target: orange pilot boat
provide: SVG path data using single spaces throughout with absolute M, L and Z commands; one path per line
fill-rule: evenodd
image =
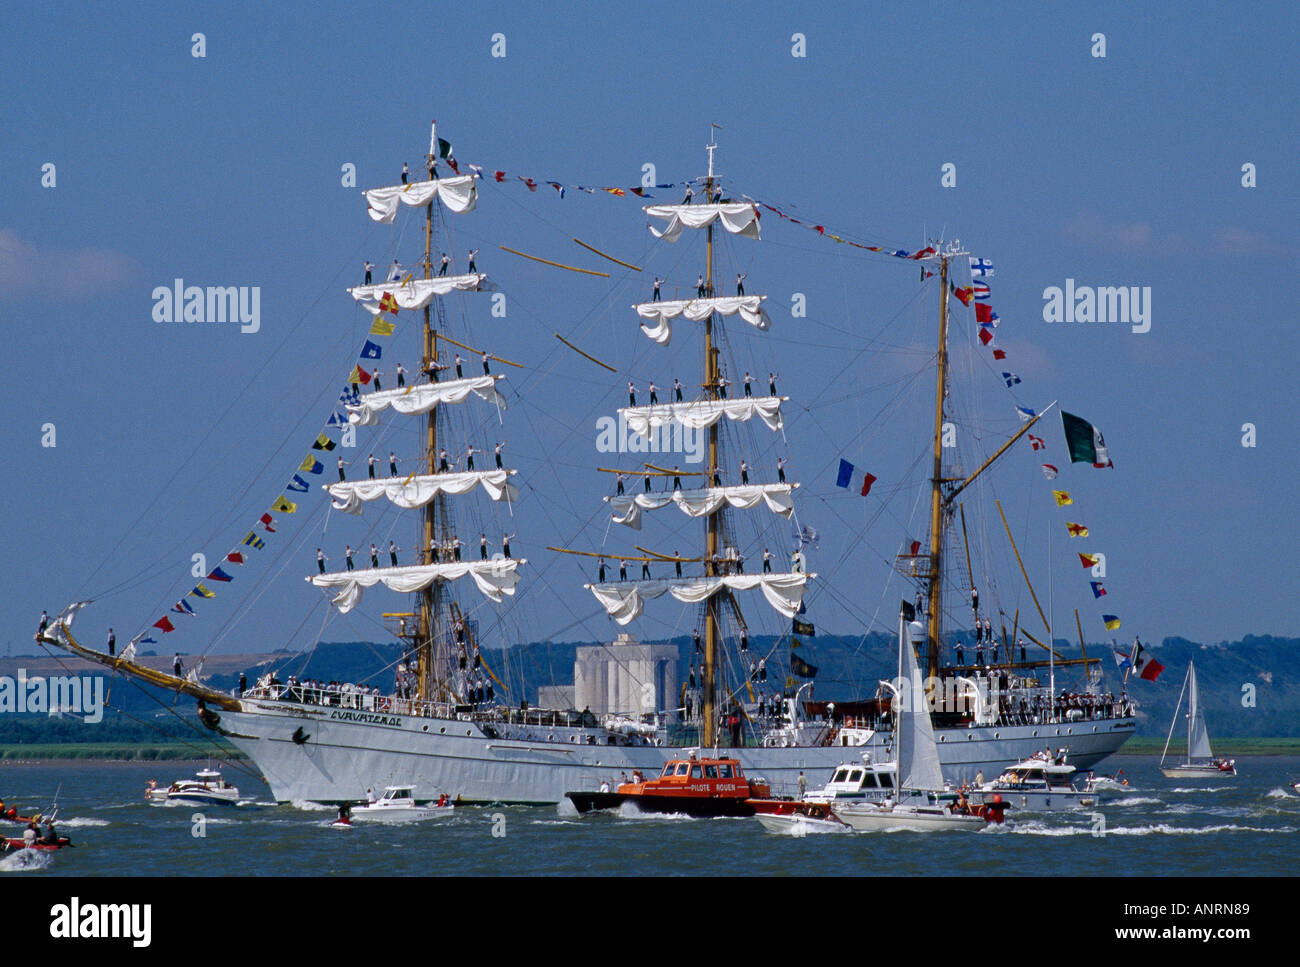
M 697 757 L 693 752 L 688 759 L 677 759 L 666 762 L 659 777 L 641 781 L 635 773 L 633 782 L 621 784 L 616 791 L 567 792 L 566 796 L 581 814 L 597 810 L 616 809 L 629 802 L 645 812 L 684 814 L 696 817 L 753 816 L 756 809 L 746 800 L 767 798 L 771 793 L 768 784 L 763 779 L 750 779 L 745 776 L 739 760 L 727 757 Z

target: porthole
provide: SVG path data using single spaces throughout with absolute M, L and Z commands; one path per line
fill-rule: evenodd
M 446 730 L 444 726 L 439 729 L 440 734 L 445 734 Z
M 472 730 L 468 729 L 467 729 L 465 734 L 467 735 L 465 736 L 471 736 L 472 734 Z
M 424 725 L 423 727 L 422 725 L 422 731 L 428 733 L 429 729 L 428 725 Z
M 993 737 L 996 739 L 1000 739 L 1000 734 L 1001 733 L 995 732 Z

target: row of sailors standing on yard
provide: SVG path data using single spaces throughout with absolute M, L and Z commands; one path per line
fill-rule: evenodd
M 431 538 L 428 545 L 429 563 L 458 562 L 462 560 L 461 549 L 464 545 L 457 535 L 439 542 L 436 538 Z M 502 553 L 505 558 L 512 558 L 510 541 L 518 534 L 502 532 Z M 389 558 L 389 566 L 399 566 L 397 555 L 401 549 L 390 539 L 387 551 Z M 379 568 L 379 550 L 373 542 L 369 547 L 370 568 Z M 481 533 L 479 539 L 480 559 L 488 560 L 488 540 L 485 533 Z M 354 570 L 353 549 L 350 545 L 345 545 L 345 570 Z M 316 554 L 319 572 L 325 574 L 325 564 L 329 559 L 318 546 Z
M 453 364 L 445 364 L 432 361 L 421 371 L 433 383 L 439 382 L 439 372 L 453 367 Z M 372 392 L 379 392 L 383 390 L 383 371 L 377 368 L 370 373 L 370 380 L 366 387 Z M 399 362 L 395 364 L 396 386 L 399 389 L 407 387 L 408 370 Z M 464 366 L 467 360 L 458 353 L 454 357 L 454 365 L 457 379 L 464 379 Z M 490 369 L 491 353 L 484 351 L 479 353 L 484 375 L 491 375 Z
M 727 547 L 728 553 L 713 559 L 718 573 L 723 574 L 729 573 L 744 574 L 744 557 L 734 547 Z M 772 573 L 771 563 L 775 556 L 765 547 L 762 554 L 763 573 Z M 597 579 L 599 583 L 605 583 L 607 574 L 605 558 L 602 554 L 598 559 Z M 674 559 L 675 577 L 680 578 L 684 577 L 679 551 L 674 551 Z M 643 559 L 641 563 L 641 580 L 651 580 L 650 561 Z M 627 581 L 627 559 L 619 558 L 619 581 Z M 792 568 L 797 570 L 800 552 L 796 551 L 792 553 Z
M 785 456 L 777 458 L 776 465 L 779 483 L 786 483 L 785 467 L 788 460 Z M 678 465 L 673 465 L 671 490 L 676 491 L 682 490 L 681 475 Z M 616 477 L 616 496 L 625 495 L 627 474 L 619 472 Z M 750 466 L 743 458 L 739 466 L 741 485 L 748 485 Z M 670 476 L 666 474 L 657 474 L 647 471 L 643 475 L 645 493 L 652 492 L 652 478 L 657 475 Z M 722 487 L 721 478 L 725 471 L 721 468 L 716 468 L 712 475 L 712 487 Z
M 697 298 L 712 298 L 714 293 L 713 285 L 700 274 L 697 278 L 696 288 L 697 292 Z M 653 283 L 651 302 L 662 301 L 661 288 L 665 280 L 655 276 Z M 747 273 L 736 273 L 736 296 L 745 296 L 744 281 L 747 277 Z
M 462 455 L 466 460 L 466 471 L 475 471 L 475 455 L 485 453 L 485 449 L 476 447 L 472 444 L 467 444 L 465 451 L 452 458 L 446 448 L 439 448 L 439 473 L 452 473 L 453 462 L 458 471 Z M 502 453 L 507 441 L 500 441 L 493 448 L 496 469 L 504 469 Z M 377 479 L 376 469 L 379 461 L 372 452 L 367 458 L 368 479 Z M 388 459 L 389 477 L 399 477 L 397 466 L 400 461 L 391 450 Z M 340 481 L 346 482 L 345 467 L 352 463 L 339 456 L 336 461 Z
M 753 384 L 759 380 L 746 370 L 743 380 L 743 397 L 753 398 Z M 732 383 L 724 374 L 720 373 L 716 384 L 720 399 L 727 399 L 727 389 Z M 684 386 L 678 378 L 674 377 L 672 383 L 673 402 L 684 402 L 683 392 Z M 648 382 L 649 405 L 659 405 L 658 385 L 652 380 Z M 636 397 L 637 388 L 634 382 L 629 380 L 627 386 L 630 407 L 637 407 Z M 780 375 L 769 371 L 768 380 L 770 396 L 777 396 L 776 381 Z
M 406 270 L 395 257 L 385 277 L 385 283 L 400 282 L 403 278 Z M 441 277 L 448 275 L 453 259 L 443 251 L 440 255 L 440 265 L 436 276 Z M 367 286 L 373 284 L 373 276 L 374 264 L 368 260 L 363 260 L 364 279 L 363 284 Z M 472 249 L 467 256 L 467 274 L 477 274 L 476 259 L 479 249 Z M 431 260 L 421 259 L 416 264 L 432 266 Z

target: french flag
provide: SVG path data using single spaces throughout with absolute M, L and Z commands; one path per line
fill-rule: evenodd
M 836 486 L 847 489 L 851 486 L 858 489 L 860 496 L 867 496 L 873 483 L 877 480 L 875 476 L 864 471 L 860 471 L 851 463 L 841 458 L 839 464 Z

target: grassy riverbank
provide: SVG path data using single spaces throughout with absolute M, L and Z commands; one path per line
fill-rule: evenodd
M 1215 755 L 1239 756 L 1262 755 L 1300 755 L 1300 738 L 1274 737 L 1249 737 L 1243 738 L 1215 737 L 1212 744 Z M 1118 755 L 1160 755 L 1164 747 L 1164 740 L 1156 737 L 1136 737 L 1126 742 Z M 1184 758 L 1186 750 L 1186 743 L 1176 741 L 1170 744 L 1168 752 L 1170 758 Z

